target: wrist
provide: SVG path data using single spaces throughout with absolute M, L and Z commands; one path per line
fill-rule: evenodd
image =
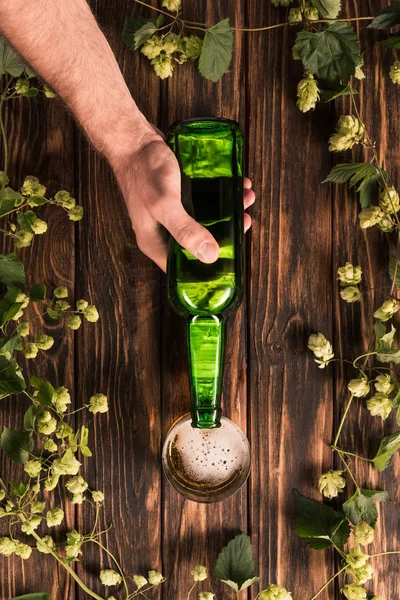
M 156 130 L 147 120 L 142 113 L 141 114 L 136 107 L 136 115 L 132 113 L 125 118 L 121 116 L 116 124 L 107 124 L 98 148 L 106 157 L 114 170 L 118 170 L 122 166 L 137 152 L 145 145 L 156 140 L 161 140 L 161 136 Z

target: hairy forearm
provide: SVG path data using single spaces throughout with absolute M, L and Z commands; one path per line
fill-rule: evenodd
M 0 0 L 0 33 L 5 37 L 33 68 L 64 100 L 83 127 L 95 147 L 106 155 L 112 163 L 117 163 L 124 155 L 132 152 L 134 144 L 140 146 L 141 140 L 155 133 L 138 109 L 126 85 L 112 51 L 96 22 L 86 0 Z

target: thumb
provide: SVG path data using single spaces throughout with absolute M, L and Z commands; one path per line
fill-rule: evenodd
M 159 220 L 162 225 L 167 229 L 179 244 L 204 263 L 213 263 L 218 259 L 220 250 L 218 244 L 215 239 L 208 230 L 193 219 L 185 210 L 181 204 L 171 209 L 170 205 L 165 213 Z

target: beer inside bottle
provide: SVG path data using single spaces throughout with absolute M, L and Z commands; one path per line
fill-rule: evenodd
M 168 132 L 167 141 L 177 157 L 182 175 L 182 201 L 186 210 L 197 221 L 209 230 L 219 244 L 220 252 L 218 260 L 211 264 L 203 263 L 172 239 L 168 262 L 168 293 L 170 301 L 177 312 L 187 318 L 191 392 L 192 400 L 192 426 L 205 429 L 219 427 L 221 415 L 220 401 L 222 385 L 224 344 L 224 323 L 226 315 L 237 307 L 242 300 L 243 290 L 243 186 L 242 169 L 243 137 L 239 124 L 233 121 L 212 118 L 187 120 L 173 125 Z

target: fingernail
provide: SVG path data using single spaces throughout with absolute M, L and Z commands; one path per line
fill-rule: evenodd
M 201 244 L 197 251 L 197 256 L 201 261 L 206 262 L 213 262 L 217 259 L 219 254 L 216 250 L 215 245 L 211 243 L 206 241 Z

